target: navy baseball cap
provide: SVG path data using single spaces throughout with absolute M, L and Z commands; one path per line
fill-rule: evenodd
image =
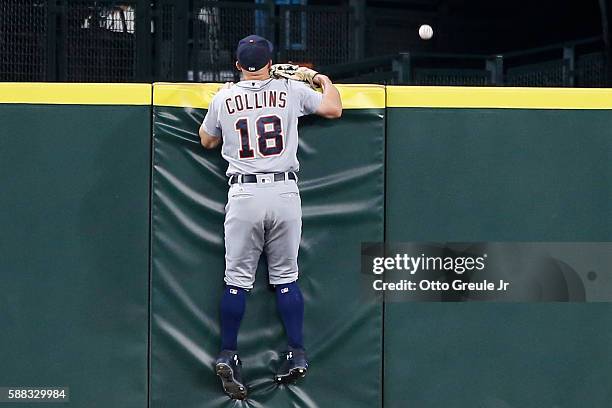
M 256 35 L 249 35 L 239 41 L 236 52 L 236 56 L 239 64 L 248 71 L 256 71 L 262 68 L 271 60 L 272 56 L 273 47 L 271 42 L 264 38 Z

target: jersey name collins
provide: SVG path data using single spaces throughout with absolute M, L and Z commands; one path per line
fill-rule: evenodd
M 246 110 L 260 109 L 265 108 L 286 108 L 287 96 L 286 92 L 273 90 L 265 91 L 248 94 L 239 94 L 225 99 L 225 107 L 227 114 L 232 114 Z

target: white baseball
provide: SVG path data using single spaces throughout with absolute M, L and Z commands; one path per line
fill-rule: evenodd
M 424 40 L 428 40 L 432 38 L 433 36 L 433 30 L 431 26 L 426 24 L 420 26 L 419 30 L 419 34 L 420 38 Z

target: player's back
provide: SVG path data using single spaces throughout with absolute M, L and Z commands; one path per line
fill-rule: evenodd
M 321 99 L 321 95 L 300 82 L 281 79 L 269 79 L 265 80 L 245 80 L 219 92 L 215 97 L 211 105 L 210 119 L 221 132 L 223 138 L 222 155 L 229 163 L 227 174 L 244 174 L 298 171 L 300 166 L 297 160 L 298 136 L 298 117 L 315 111 Z

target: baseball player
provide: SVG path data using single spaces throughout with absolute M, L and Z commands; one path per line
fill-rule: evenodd
M 271 65 L 272 45 L 267 39 L 251 34 L 238 43 L 236 67 L 241 71 L 242 80 L 236 84 L 228 83 L 214 96 L 199 131 L 202 146 L 210 150 L 222 143 L 221 154 L 228 163 L 227 174 L 229 187 L 227 204 L 225 208 L 225 287 L 221 302 L 221 351 L 215 363 L 215 371 L 221 379 L 224 391 L 233 399 L 246 399 L 247 389 L 240 375 L 241 362 L 237 353 L 237 340 L 239 327 L 244 314 L 246 294 L 253 288 L 258 261 L 262 251 L 267 255 L 269 280 L 275 288 L 278 309 L 288 338 L 288 350 L 275 378 L 278 383 L 290 382 L 305 376 L 308 366 L 303 343 L 303 326 L 304 304 L 302 294 L 298 285 L 298 252 L 301 236 L 301 201 L 297 183 L 298 116 L 315 114 L 328 118 L 339 118 L 343 110 L 339 93 L 328 77 L 307 68 L 290 65 Z M 322 93 L 315 91 L 313 86 L 321 86 Z

